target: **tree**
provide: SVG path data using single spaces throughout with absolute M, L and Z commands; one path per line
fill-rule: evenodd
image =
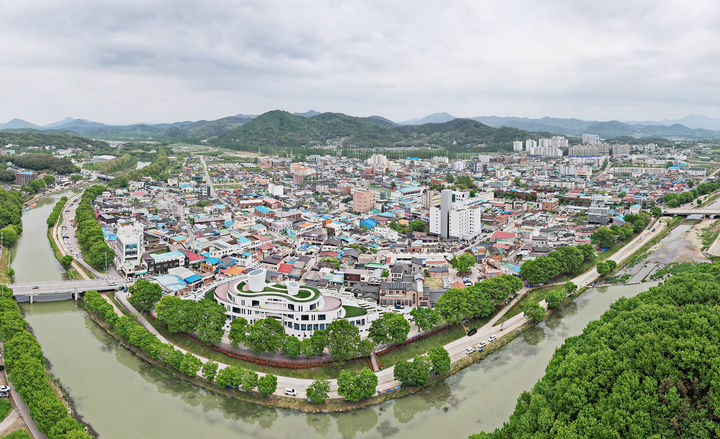
M 565 283 L 563 287 L 567 296 L 571 294 L 575 291 L 577 290 L 577 285 L 570 281 L 569 281 Z
M 591 239 L 598 247 L 603 248 L 609 247 L 615 243 L 616 239 L 616 235 L 607 227 L 600 227 L 591 235 Z
M 242 376 L 243 368 L 236 366 L 229 366 L 225 368 L 220 370 L 217 375 L 215 380 L 217 385 L 220 387 L 231 388 L 235 389 L 241 385 L 242 381 Z
M 217 374 L 218 368 L 218 363 L 211 361 L 207 361 L 202 368 L 202 373 L 205 378 L 210 382 L 212 382 Z
M 448 172 L 446 175 L 446 182 L 449 183 L 453 183 L 455 180 L 454 176 L 450 173 Z
M 65 255 L 60 259 L 60 263 L 62 267 L 66 270 L 70 268 L 72 264 L 74 259 L 72 255 L 68 254 L 66 255 Z
M 381 275 L 382 278 L 388 278 L 389 274 L 389 271 L 387 269 L 383 269 L 385 270 L 382 270 Z
M 283 350 L 285 354 L 292 358 L 296 358 L 300 355 L 301 351 L 301 341 L 297 337 L 293 336 L 287 336 L 283 346 Z
M 194 330 L 201 341 L 210 344 L 218 344 L 221 340 L 224 333 L 223 328 L 227 319 L 224 306 L 212 300 L 201 300 L 193 305 L 193 313 L 195 317 L 196 324 Z
M 369 368 L 365 368 L 358 374 L 349 370 L 342 370 L 338 379 L 338 393 L 347 400 L 354 402 L 369 398 L 375 394 L 378 380 L 377 376 Z
M 308 398 L 314 403 L 321 404 L 328 397 L 330 389 L 330 381 L 320 378 L 316 378 L 308 387 L 306 391 L 307 398 Z
M 654 206 L 650 208 L 650 213 L 655 217 L 660 217 L 662 214 L 662 212 L 660 208 L 656 206 Z
M 162 289 L 160 285 L 145 279 L 138 279 L 133 285 L 129 287 L 128 291 L 131 295 L 128 300 L 139 311 L 149 311 L 153 309 L 155 305 L 162 297 Z
M 538 304 L 538 302 L 527 302 L 523 307 L 524 316 L 528 318 L 532 321 L 536 323 L 545 319 L 546 309 Z
M 260 394 L 265 395 L 270 395 L 274 393 L 277 387 L 277 377 L 271 374 L 267 374 L 259 378 L 257 386 Z
M 231 321 L 230 325 L 230 329 L 228 337 L 230 341 L 232 346 L 237 347 L 239 343 L 244 342 L 247 332 L 248 326 L 248 322 L 245 318 L 241 317 L 236 317 Z
M 0 235 L 3 245 L 8 247 L 12 247 L 15 243 L 17 239 L 19 233 L 17 227 L 12 224 L 0 229 Z
M 598 262 L 596 268 L 598 272 L 600 275 L 604 275 L 609 274 L 611 270 L 609 268 L 606 262 L 600 261 L 602 262 Z
M 564 291 L 559 289 L 555 289 L 548 292 L 545 299 L 547 304 L 548 308 L 555 309 L 559 308 L 561 304 L 565 297 Z
M 423 386 L 429 384 L 429 377 L 432 366 L 431 360 L 427 356 L 416 357 L 413 361 L 401 361 L 396 364 L 394 368 L 394 378 L 402 383 L 403 386 Z
M 451 266 L 461 273 L 465 273 L 470 272 L 472 267 L 477 263 L 476 259 L 474 255 L 468 253 L 464 253 L 460 256 L 454 255 L 450 262 Z
M 42 178 L 46 185 L 47 187 L 55 182 L 55 178 L 51 175 L 46 175 L 42 177 Z
M 426 224 L 421 220 L 414 220 L 409 223 L 410 230 L 413 231 L 420 232 L 424 232 L 426 228 Z
M 267 352 L 271 353 L 276 352 L 282 348 L 286 336 L 284 328 L 281 322 L 274 318 L 270 317 L 264 319 L 258 320 L 248 327 L 248 332 L 244 343 L 256 353 Z
M 156 305 L 156 311 L 158 320 L 164 323 L 168 326 L 168 330 L 172 333 L 183 332 L 191 332 L 195 329 L 196 323 L 190 309 L 195 305 L 195 302 L 183 300 L 173 295 L 169 295 L 162 298 Z
M 244 369 L 241 374 L 241 385 L 243 390 L 248 392 L 253 390 L 258 384 L 258 375 L 255 371 L 248 369 Z
M 444 374 L 449 372 L 451 367 L 451 359 L 446 349 L 442 346 L 436 346 L 429 351 L 428 354 L 430 360 L 434 371 L 439 374 Z
M 352 358 L 358 355 L 360 346 L 360 337 L 358 328 L 345 319 L 333 321 L 328 327 L 327 346 L 333 359 L 341 362 Z
M 405 341 L 410 330 L 410 324 L 401 314 L 393 313 L 385 313 L 382 317 L 372 322 L 369 332 L 369 337 L 377 344 L 399 344 Z
M 436 306 L 440 315 L 447 321 L 451 323 L 459 323 L 462 319 L 470 317 L 472 315 L 470 303 L 468 301 L 467 293 L 459 289 L 447 289 L 437 301 Z
M 189 352 L 186 352 L 181 363 L 178 369 L 181 372 L 191 377 L 194 377 L 202 367 L 202 361 L 193 354 Z
M 414 307 L 410 312 L 410 314 L 413 318 L 416 325 L 423 331 L 428 331 L 432 329 L 439 323 L 440 317 L 439 313 L 434 308 L 424 307 Z

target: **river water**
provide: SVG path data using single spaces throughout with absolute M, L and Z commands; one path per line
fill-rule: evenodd
M 555 350 L 567 337 L 579 334 L 589 321 L 596 319 L 620 296 L 630 297 L 646 289 L 653 284 L 642 284 L 591 289 L 541 324 L 528 331 L 494 354 L 440 383 L 415 395 L 351 413 L 327 415 L 305 414 L 291 411 L 265 408 L 217 396 L 176 379 L 142 361 L 120 346 L 100 328 L 72 301 L 21 305 L 31 326 L 52 366 L 52 372 L 59 379 L 74 401 L 80 416 L 104 439 L 157 438 L 334 438 L 455 438 L 499 427 L 509 417 L 521 392 L 530 389 L 541 376 Z M 24 234 L 14 264 L 18 281 L 60 279 L 63 271 L 53 258 L 44 233 L 27 233 L 38 223 L 45 230 L 44 221 L 52 207 L 51 200 L 49 211 L 40 205 L 23 216 Z

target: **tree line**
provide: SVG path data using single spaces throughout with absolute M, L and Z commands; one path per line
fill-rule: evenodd
M 594 261 L 595 255 L 594 249 L 591 244 L 582 244 L 576 247 L 570 246 L 561 247 L 551 252 L 546 256 L 542 256 L 531 260 L 525 261 L 521 266 L 519 275 L 526 282 L 531 285 L 539 285 L 562 276 L 578 274 L 584 262 Z
M 111 264 L 116 253 L 105 243 L 102 228 L 96 218 L 92 205 L 96 197 L 106 190 L 105 186 L 99 185 L 93 185 L 84 191 L 75 214 L 75 222 L 78 241 L 86 260 L 90 265 L 99 270 L 105 269 L 106 262 Z
M 18 237 L 22 232 L 22 224 L 21 220 L 22 212 L 22 194 L 18 191 L 12 190 L 8 191 L 0 188 L 0 238 L 3 245 L 10 246 L 14 245 Z
M 522 281 L 514 276 L 502 275 L 497 277 L 483 280 L 469 287 L 460 289 L 448 289 L 438 300 L 435 307 L 440 316 L 448 323 L 458 323 L 467 318 L 485 318 L 494 314 L 496 306 L 504 301 L 511 295 L 523 287 Z M 438 321 L 433 315 L 433 311 L 417 311 L 414 316 L 416 323 L 422 329 L 429 326 L 428 320 Z M 422 318 L 418 322 L 418 316 Z
M 633 298 L 620 298 L 597 320 L 589 323 L 581 335 L 569 338 L 554 354 L 543 377 L 530 392 L 523 392 L 518 399 L 515 410 L 503 427 L 492 432 L 474 435 L 470 438 L 569 437 L 709 438 L 717 436 L 720 429 L 720 351 L 720 263 L 698 265 Z
M 73 163 L 70 159 L 57 157 L 50 154 L 38 153 L 34 153 L 30 154 L 24 154 L 15 156 L 11 160 L 16 166 L 37 171 L 52 170 L 54 173 L 63 175 L 78 172 L 79 169 Z
M 63 196 L 55 205 L 52 211 L 48 217 L 46 221 L 48 228 L 52 228 L 56 225 L 59 218 L 64 207 L 67 202 L 68 198 L 67 196 Z
M 9 372 L 8 376 L 29 408 L 31 416 L 36 423 L 39 430 L 50 439 L 91 439 L 90 435 L 85 432 L 83 426 L 68 414 L 68 410 L 64 404 L 58 397 L 52 387 L 44 366 L 45 359 L 40 345 L 32 334 L 27 330 L 28 326 L 18 306 L 12 298 L 12 292 L 7 286 L 0 286 L 0 337 L 5 343 L 3 351 L 4 363 Z
M 714 181 L 712 182 L 707 182 L 699 184 L 696 188 L 680 193 L 668 192 L 663 195 L 663 200 L 669 208 L 674 208 L 694 200 L 700 196 L 713 192 L 720 189 L 720 183 Z
M 138 160 L 132 155 L 128 153 L 126 153 L 113 159 L 90 165 L 84 166 L 89 169 L 95 170 L 103 174 L 112 174 L 123 170 L 134 169 L 137 165 Z
M 652 219 L 652 215 L 643 210 L 640 214 L 627 214 L 623 217 L 625 222 L 622 226 L 612 225 L 609 227 L 600 227 L 594 231 L 591 237 L 592 242 L 600 248 L 606 248 L 610 247 L 619 241 L 628 242 L 635 236 L 645 229 Z

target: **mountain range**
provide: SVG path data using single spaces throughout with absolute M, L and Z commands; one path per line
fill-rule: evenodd
M 261 115 L 239 114 L 214 120 L 182 121 L 170 123 L 117 125 L 110 125 L 85 119 L 67 118 L 57 122 L 41 126 L 17 118 L 5 123 L 0 123 L 0 130 L 31 130 L 68 132 L 92 138 L 135 140 L 147 139 L 196 141 L 213 138 L 213 143 L 237 143 L 247 139 L 256 138 L 265 144 L 315 142 L 344 137 L 361 144 L 385 141 L 394 144 L 413 143 L 410 134 L 425 131 L 420 140 L 426 141 L 428 127 L 418 130 L 411 128 L 446 124 L 458 120 L 458 127 L 470 119 L 484 126 L 496 128 L 512 128 L 529 132 L 578 136 L 586 133 L 597 134 L 604 138 L 623 137 L 660 137 L 700 139 L 720 139 L 720 120 L 700 115 L 689 115 L 678 120 L 642 121 L 597 121 L 553 117 L 531 118 L 495 116 L 479 116 L 468 118 L 458 118 L 448 113 L 435 113 L 397 123 L 381 116 L 355 117 L 337 113 L 323 113 L 313 110 L 302 113 L 292 113 L 276 110 Z M 460 135 L 454 142 L 463 142 L 471 140 L 468 136 Z M 431 130 L 442 131 L 448 126 L 437 126 Z M 258 119 L 261 121 L 244 128 L 247 124 Z M 266 131 L 255 129 L 259 125 L 271 131 Z M 267 123 L 272 118 L 277 124 Z

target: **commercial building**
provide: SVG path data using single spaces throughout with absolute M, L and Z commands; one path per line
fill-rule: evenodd
M 142 257 L 145 251 L 144 242 L 144 225 L 138 221 L 130 225 L 119 226 L 116 233 L 117 238 L 115 241 L 115 264 L 118 270 L 126 276 L 131 276 L 145 274 L 147 271 L 147 266 Z

